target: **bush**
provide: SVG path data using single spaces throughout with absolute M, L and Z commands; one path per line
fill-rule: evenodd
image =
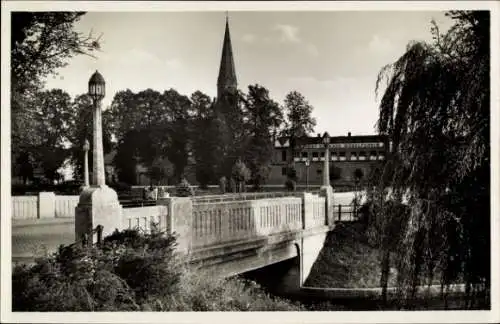
M 139 310 L 141 305 L 147 298 L 165 293 L 171 293 L 177 289 L 181 270 L 173 253 L 175 239 L 162 233 L 142 234 L 134 230 L 128 230 L 121 232 L 116 232 L 105 238 L 102 247 L 83 248 L 77 245 L 61 246 L 56 253 L 48 257 L 38 259 L 33 266 L 16 266 L 13 270 L 13 311 L 72 311 Z
M 296 182 L 298 180 L 297 173 L 296 169 L 292 166 L 289 166 L 287 169 L 287 178 Z
M 221 194 L 225 194 L 226 193 L 227 181 L 226 177 L 224 176 L 222 176 L 219 180 L 219 189 Z
M 297 303 L 293 303 L 287 300 L 270 296 L 255 282 L 238 278 L 222 279 L 209 275 L 203 273 L 186 270 L 183 275 L 181 280 L 183 289 L 181 294 L 175 294 L 167 296 L 163 301 L 164 308 L 160 310 L 175 311 L 297 311 L 304 309 Z
M 232 193 L 236 193 L 238 188 L 237 189 L 237 184 L 235 180 L 232 177 L 229 182 L 229 189 Z
M 286 300 L 269 296 L 255 283 L 238 279 L 219 279 L 204 273 L 186 269 L 174 255 L 175 237 L 154 231 L 150 234 L 143 234 L 135 230 L 116 231 L 104 239 L 102 246 L 84 248 L 76 245 L 62 246 L 53 255 L 39 259 L 31 266 L 23 265 L 14 267 L 12 278 L 12 299 L 13 311 L 203 311 L 242 311 L 301 310 L 300 305 L 291 303 Z
M 184 178 L 183 178 L 179 184 L 175 187 L 176 196 L 181 197 L 185 197 L 194 196 L 194 190 L 190 185 L 188 181 Z
M 295 181 L 291 179 L 287 179 L 285 183 L 285 186 L 286 190 L 291 191 L 296 191 L 296 183 Z

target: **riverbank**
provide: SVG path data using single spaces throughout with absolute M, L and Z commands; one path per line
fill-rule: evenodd
M 369 244 L 364 232 L 363 224 L 357 222 L 350 223 L 339 223 L 335 229 L 328 234 L 324 246 L 312 268 L 309 276 L 304 284 L 306 287 L 329 288 L 374 288 L 379 287 L 381 270 L 380 265 L 379 250 Z M 389 287 L 396 285 L 396 271 L 393 263 L 392 265 L 388 283 Z

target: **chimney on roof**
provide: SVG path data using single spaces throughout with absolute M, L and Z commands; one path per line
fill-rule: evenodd
M 348 132 L 348 137 L 351 137 L 351 132 Z
M 321 136 L 321 134 L 319 133 L 317 133 L 317 137 L 320 138 Z

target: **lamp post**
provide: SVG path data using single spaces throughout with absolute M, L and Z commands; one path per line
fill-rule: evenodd
M 305 160 L 306 172 L 306 192 L 308 192 L 309 182 L 309 169 L 310 163 L 309 159 L 307 159 Z
M 100 187 L 105 185 L 104 155 L 103 152 L 102 127 L 102 114 L 100 104 L 105 95 L 105 81 L 101 74 L 97 70 L 91 77 L 88 83 L 88 95 L 93 99 L 93 173 L 92 185 Z
M 86 138 L 83 146 L 84 154 L 84 187 L 89 187 L 89 179 L 88 160 L 88 152 L 90 148 L 90 145 L 88 140 Z
M 330 186 L 329 171 L 329 151 L 330 137 L 328 133 L 329 132 L 325 132 L 322 138 L 322 141 L 325 147 L 324 171 L 323 173 L 324 177 L 323 182 L 323 186 L 328 187 Z
M 79 202 L 75 209 L 75 239 L 79 242 L 86 244 L 94 242 L 95 237 L 94 232 L 98 229 L 98 239 L 111 234 L 115 229 L 120 227 L 123 213 L 116 191 L 106 185 L 105 180 L 101 111 L 100 103 L 105 95 L 105 81 L 101 74 L 96 71 L 91 77 L 88 83 L 88 94 L 93 102 L 93 145 L 92 149 L 93 163 L 92 181 L 90 186 L 83 188 L 79 198 Z

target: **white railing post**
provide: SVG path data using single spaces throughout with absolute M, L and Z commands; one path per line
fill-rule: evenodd
M 40 192 L 38 195 L 38 218 L 55 218 L 55 205 L 56 197 L 54 192 Z

